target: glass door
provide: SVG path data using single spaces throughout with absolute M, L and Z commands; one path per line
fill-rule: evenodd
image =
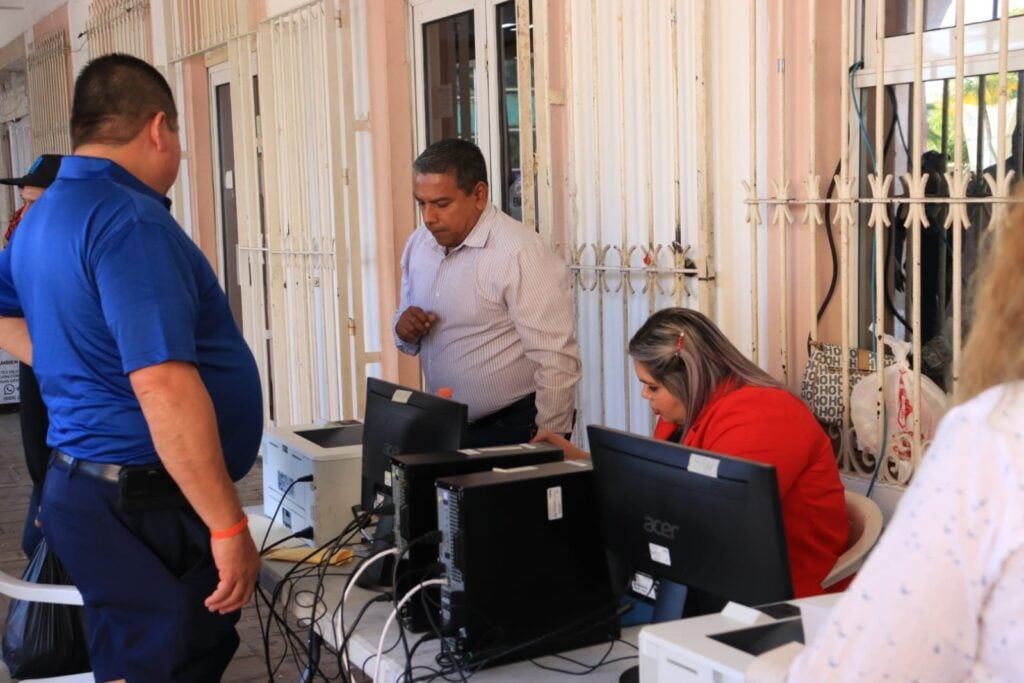
M 413 0 L 411 13 L 414 49 L 414 94 L 416 113 L 417 149 L 421 150 L 431 143 L 449 137 L 458 137 L 474 141 L 481 149 L 487 162 L 492 202 L 517 219 L 522 217 L 520 166 L 518 55 L 515 0 Z
M 228 64 L 224 63 L 211 68 L 209 72 L 211 118 L 212 158 L 219 266 L 222 287 L 227 295 L 231 311 L 240 330 L 242 326 L 242 313 L 241 290 L 238 275 L 237 260 L 238 238 L 237 209 L 234 183 L 235 163 L 230 84 Z

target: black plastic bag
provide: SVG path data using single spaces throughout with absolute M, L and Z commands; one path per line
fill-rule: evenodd
M 14 678 L 41 678 L 74 674 L 90 671 L 83 608 L 76 606 L 12 600 L 4 629 L 2 648 L 3 659 Z M 71 585 L 72 581 L 58 558 L 50 551 L 44 538 L 37 546 L 21 579 L 34 583 Z

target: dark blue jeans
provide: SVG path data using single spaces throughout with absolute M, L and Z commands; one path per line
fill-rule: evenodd
M 203 604 L 219 580 L 212 559 L 208 529 L 188 505 L 156 510 L 126 512 L 120 508 L 117 484 L 93 477 L 57 461 L 52 461 L 45 481 L 41 514 L 44 533 L 54 551 L 61 558 L 84 598 L 91 660 L 97 681 L 125 678 L 131 683 L 219 682 L 239 643 L 234 627 L 239 617 L 239 612 L 224 616 L 210 613 Z

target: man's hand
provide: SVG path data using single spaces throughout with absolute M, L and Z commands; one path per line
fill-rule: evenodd
M 533 443 L 540 443 L 545 442 L 562 449 L 565 460 L 587 459 L 590 458 L 590 454 L 575 446 L 567 439 L 563 436 L 542 428 L 530 442 Z
M 225 614 L 239 610 L 251 599 L 260 567 L 260 559 L 251 535 L 246 529 L 240 533 L 227 539 L 212 539 L 211 543 L 213 558 L 219 574 L 219 582 L 213 593 L 203 603 L 210 611 Z
M 426 312 L 415 306 L 410 306 L 402 312 L 395 326 L 395 332 L 402 341 L 411 344 L 417 343 L 420 338 L 429 331 L 432 325 L 437 319 L 436 314 Z

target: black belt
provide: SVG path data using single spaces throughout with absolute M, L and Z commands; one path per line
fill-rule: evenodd
M 118 483 L 120 474 L 122 467 L 118 465 L 103 463 L 99 463 L 75 458 L 55 449 L 53 453 L 54 460 L 63 464 L 70 470 L 77 471 L 97 479 L 113 483 Z
M 486 425 L 495 423 L 507 416 L 531 407 L 535 404 L 536 397 L 536 393 L 531 393 L 526 396 L 502 408 L 497 411 L 483 416 L 471 422 L 472 425 Z

